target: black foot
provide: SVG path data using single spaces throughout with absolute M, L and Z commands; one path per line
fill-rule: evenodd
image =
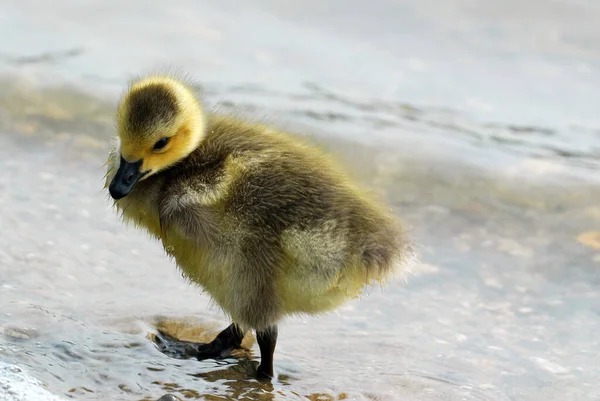
M 270 369 L 265 367 L 263 364 L 260 364 L 257 370 L 257 380 L 262 381 L 271 381 L 273 378 L 273 373 L 272 366 Z
M 227 357 L 233 349 L 240 347 L 244 335 L 234 323 L 224 330 L 210 343 L 197 343 L 179 340 L 166 333 L 159 330 L 156 339 L 156 343 L 160 351 L 168 356 L 180 359 L 197 358 L 198 360 L 211 359 L 217 359 Z

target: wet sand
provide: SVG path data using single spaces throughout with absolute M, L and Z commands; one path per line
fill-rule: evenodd
M 38 14 L 30 11 L 37 2 L 7 3 L 11 23 L 0 29 L 20 36 L 13 49 L 5 49 L 0 102 L 0 208 L 0 299 L 0 361 L 22 367 L 59 397 L 81 400 L 155 400 L 168 392 L 183 399 L 440 400 L 600 400 L 597 334 L 600 328 L 600 189 L 598 179 L 600 131 L 586 91 L 599 88 L 598 54 L 585 44 L 598 33 L 569 20 L 571 14 L 545 16 L 532 23 L 543 38 L 544 26 L 561 27 L 579 41 L 534 46 L 524 39 L 522 53 L 560 58 L 547 63 L 555 73 L 568 62 L 588 65 L 588 73 L 561 75 L 547 96 L 536 95 L 533 87 L 555 81 L 540 76 L 530 82 L 526 73 L 514 77 L 530 108 L 504 107 L 520 94 L 502 92 L 502 82 L 478 88 L 456 79 L 454 67 L 430 60 L 429 66 L 449 69 L 436 80 L 432 75 L 416 80 L 430 85 L 399 84 L 403 91 L 383 92 L 394 65 L 384 62 L 395 55 L 383 28 L 395 25 L 392 16 L 411 9 L 419 18 L 404 17 L 407 31 L 428 31 L 422 8 L 380 1 L 373 7 L 382 22 L 354 30 L 353 17 L 360 13 L 350 6 L 329 32 L 318 12 L 282 9 L 275 2 L 229 10 L 229 3 L 202 9 L 206 24 L 183 24 L 190 2 L 168 9 L 148 5 L 144 15 L 134 16 L 136 1 L 120 17 L 115 9 L 95 3 L 88 8 L 64 0 Z M 256 362 L 256 346 L 251 336 L 245 344 L 253 350 L 222 361 L 183 361 L 165 357 L 151 342 L 157 326 L 186 339 L 207 339 L 229 323 L 204 295 L 181 278 L 156 241 L 120 224 L 102 188 L 103 167 L 113 126 L 114 101 L 127 77 L 168 54 L 182 65 L 195 66 L 209 105 L 269 120 L 283 128 L 307 132 L 346 161 L 355 174 L 382 191 L 413 232 L 423 262 L 407 283 L 395 282 L 326 316 L 288 319 L 281 327 L 276 357 L 277 380 L 268 386 L 247 378 Z M 502 43 L 513 43 L 507 35 L 503 40 L 486 37 L 461 49 L 475 60 L 485 52 L 497 51 L 495 70 L 467 61 L 479 79 L 521 69 L 524 56 L 518 52 L 500 62 Z M 432 21 L 458 12 L 464 20 L 498 27 L 522 26 L 507 17 L 493 25 L 482 11 L 457 1 L 457 10 L 436 10 Z M 261 20 L 251 55 L 233 44 L 245 26 Z M 490 112 L 469 106 L 462 89 L 492 97 L 497 108 Z M 405 52 L 414 41 L 426 49 L 437 42 L 425 34 L 402 42 Z M 357 34 L 370 57 L 362 67 L 356 63 Z M 193 44 L 176 42 L 180 33 L 190 34 L 199 50 L 185 59 Z M 334 50 L 328 67 L 314 63 L 328 46 Z M 568 10 L 592 15 L 596 5 L 582 2 Z M 158 15 L 165 24 L 151 38 L 145 35 Z M 445 81 L 461 88 L 435 97 Z M 338 72 L 347 59 L 357 66 L 345 75 Z M 285 47 L 274 31 L 290 39 Z M 120 47 L 116 45 L 122 32 L 128 33 Z M 588 83 L 587 89 L 576 86 L 579 79 Z M 105 21 L 114 22 L 109 34 Z

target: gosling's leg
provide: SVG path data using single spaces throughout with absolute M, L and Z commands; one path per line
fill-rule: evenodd
M 234 349 L 240 347 L 244 334 L 240 328 L 234 323 L 233 323 L 220 333 L 217 336 L 211 343 L 197 343 L 179 340 L 172 337 L 165 333 L 159 331 L 161 337 L 158 342 L 159 347 L 163 353 L 175 356 L 194 357 L 200 360 L 215 358 L 222 358 L 227 356 Z
M 261 355 L 261 362 L 257 371 L 257 378 L 260 380 L 269 380 L 273 378 L 273 356 L 277 342 L 278 330 L 277 326 L 272 326 L 264 330 L 256 332 L 257 342 L 259 346 Z

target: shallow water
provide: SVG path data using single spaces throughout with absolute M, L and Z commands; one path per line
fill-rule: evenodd
M 0 360 L 24 368 L 56 395 L 81 400 L 155 400 L 168 392 L 185 399 L 550 400 L 600 400 L 598 355 L 600 320 L 600 189 L 598 181 L 600 130 L 595 95 L 600 87 L 598 5 L 591 1 L 565 3 L 537 0 L 518 12 L 502 1 L 483 8 L 476 1 L 456 0 L 446 7 L 379 0 L 366 6 L 331 1 L 287 8 L 266 0 L 232 8 L 235 4 L 181 1 L 170 8 L 133 1 L 120 8 L 110 2 L 5 2 L 0 27 L 3 36 L 17 39 L 3 43 L 0 101 L 0 208 L 0 334 Z M 185 361 L 170 359 L 158 352 L 150 340 L 158 324 L 185 339 L 204 339 L 229 324 L 200 291 L 185 282 L 166 258 L 158 243 L 119 223 L 101 186 L 115 97 L 128 75 L 162 62 L 178 64 L 201 80 L 208 104 L 269 119 L 282 127 L 309 132 L 348 162 L 357 174 L 383 191 L 413 231 L 423 263 L 407 283 L 393 283 L 327 316 L 289 319 L 281 327 L 275 362 L 278 380 L 267 386 L 248 379 L 256 353 L 242 353 L 223 361 Z M 245 344 L 257 349 L 250 336 Z

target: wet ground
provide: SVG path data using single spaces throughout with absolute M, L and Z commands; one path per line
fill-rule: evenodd
M 1 15 L 0 32 L 6 39 L 0 48 L 0 209 L 0 400 L 48 399 L 40 385 L 62 399 L 126 401 L 155 400 L 168 392 L 183 399 L 440 400 L 600 400 L 598 354 L 600 350 L 600 129 L 597 95 L 600 88 L 599 7 L 594 1 L 487 2 L 460 0 L 445 3 L 376 0 L 366 5 L 336 1 L 288 6 L 267 0 L 243 4 L 181 1 L 170 7 L 133 0 L 120 7 L 116 2 L 61 2 L 5 1 Z M 208 105 L 269 119 L 282 128 L 306 131 L 345 160 L 355 173 L 381 190 L 411 228 L 423 261 L 408 283 L 395 282 L 327 316 L 289 319 L 281 327 L 275 362 L 278 379 L 268 386 L 247 378 L 256 362 L 257 346 L 250 335 L 244 344 L 251 350 L 222 361 L 183 361 L 164 357 L 151 342 L 158 327 L 186 340 L 208 339 L 229 323 L 198 289 L 186 284 L 155 241 L 119 223 L 101 186 L 116 97 L 128 76 L 160 64 L 176 64 L 201 81 Z

